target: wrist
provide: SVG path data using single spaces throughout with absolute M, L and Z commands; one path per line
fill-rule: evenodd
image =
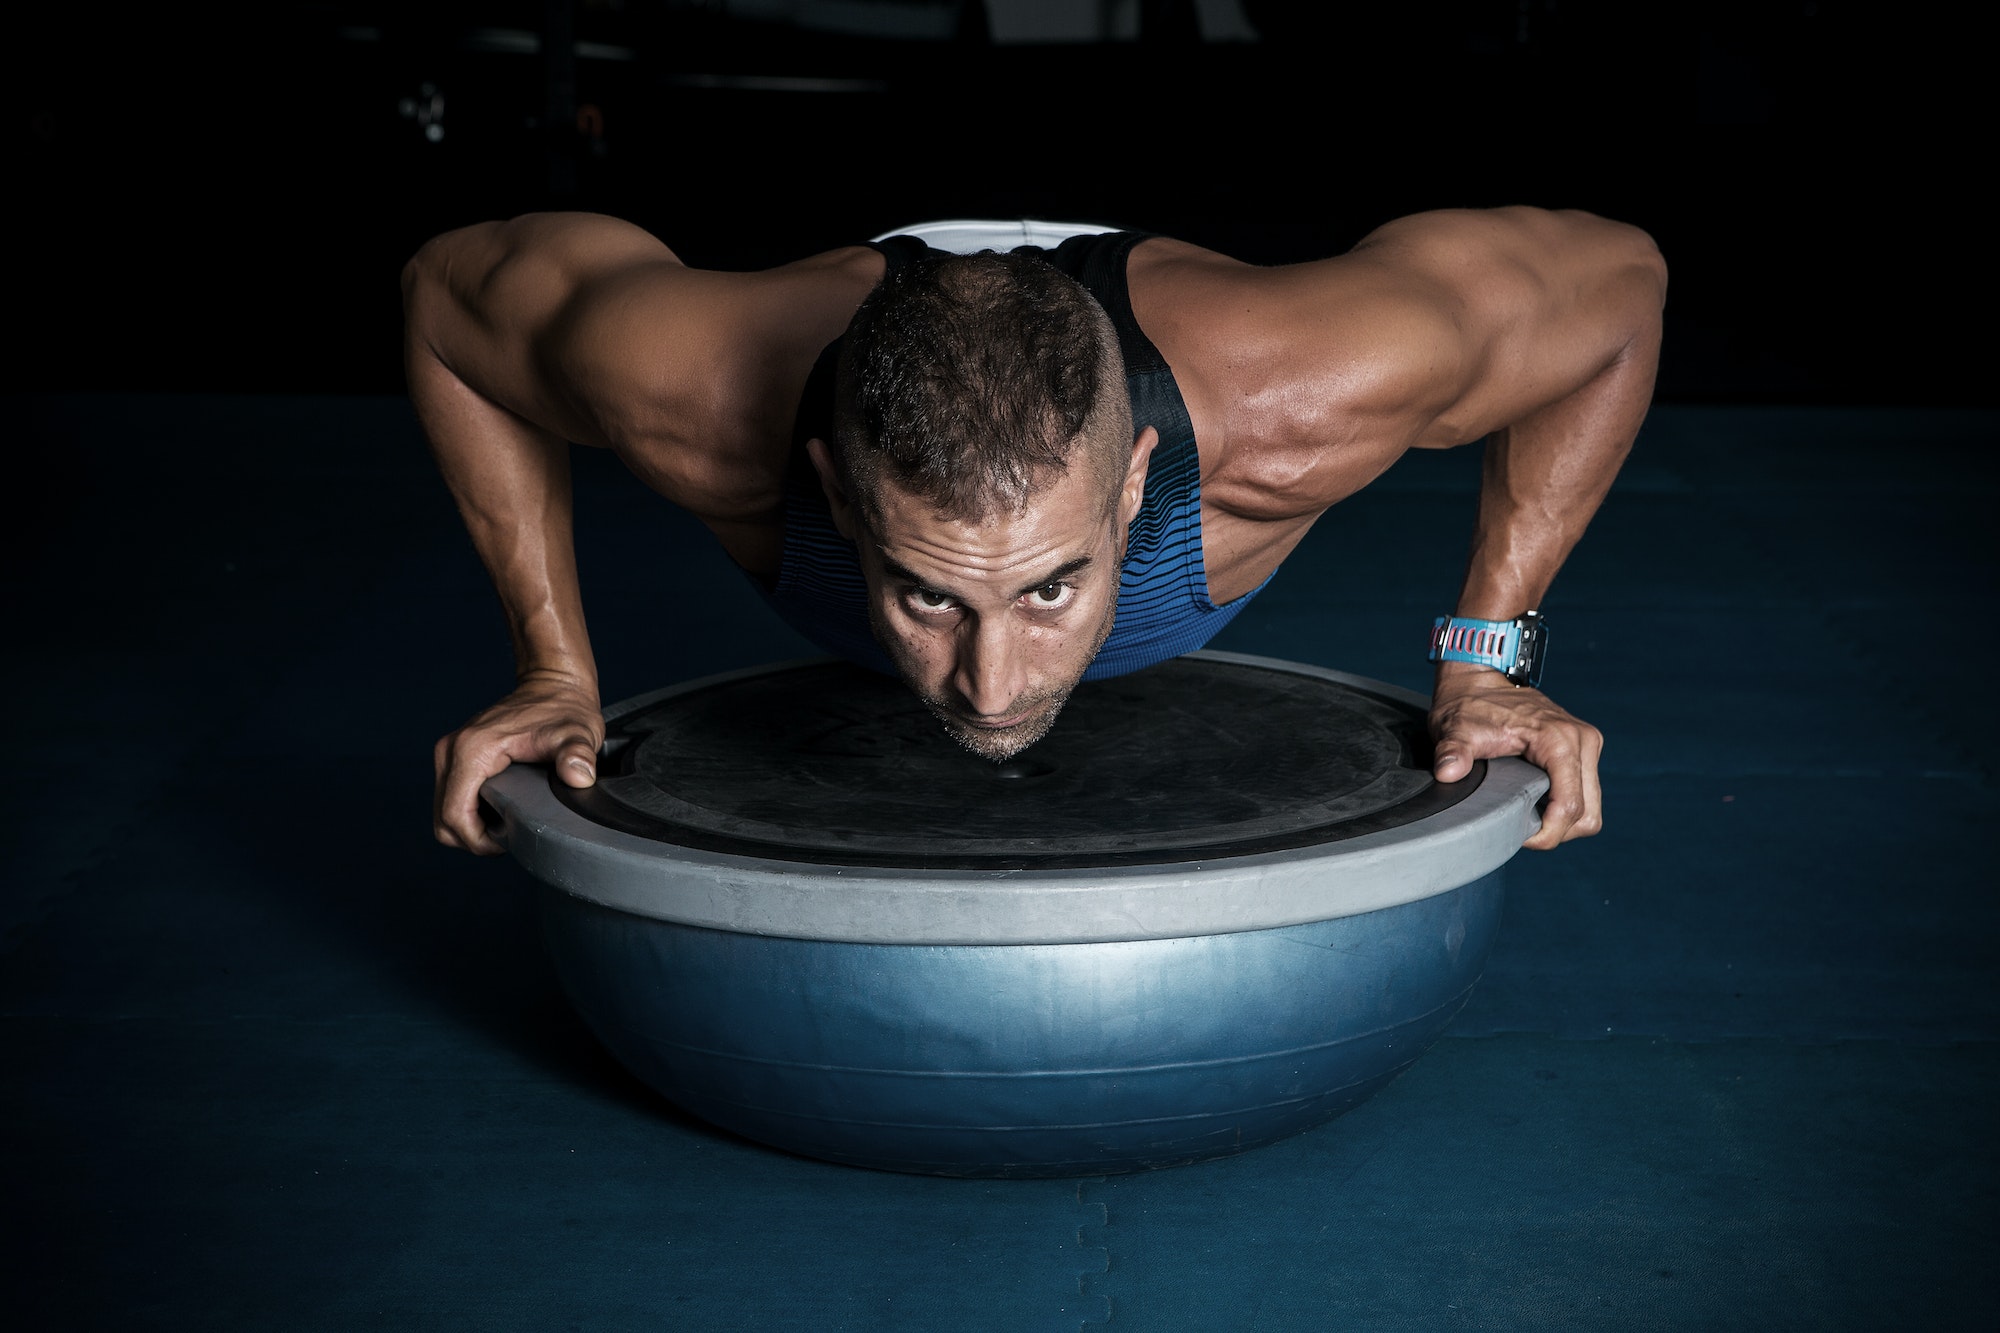
M 1436 669 L 1431 692 L 1433 707 L 1448 701 L 1484 694 L 1513 693 L 1521 688 L 1500 672 L 1490 668 L 1464 663 L 1439 663 Z
M 1471 663 L 1446 661 L 1434 663 L 1434 679 L 1438 681 L 1462 681 L 1512 686 L 1513 684 L 1504 673 L 1492 667 Z
M 516 671 L 516 688 L 541 687 L 583 694 L 595 701 L 598 697 L 598 682 L 592 664 L 552 663 L 522 667 Z

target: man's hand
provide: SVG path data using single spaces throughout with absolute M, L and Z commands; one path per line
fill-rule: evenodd
M 1518 755 L 1549 773 L 1550 785 L 1539 830 L 1522 845 L 1528 849 L 1547 850 L 1569 839 L 1593 835 L 1602 829 L 1602 794 L 1597 770 L 1604 738 L 1596 728 L 1575 718 L 1536 689 L 1516 687 L 1495 670 L 1463 665 L 1439 672 L 1429 724 L 1435 743 L 1434 775 L 1439 782 L 1455 782 L 1468 775 L 1475 760 Z
M 551 764 L 563 781 L 573 787 L 588 787 L 595 782 L 597 756 L 605 728 L 596 690 L 570 677 L 531 672 L 510 695 L 437 743 L 435 753 L 434 833 L 440 842 L 482 855 L 496 855 L 506 850 L 487 830 L 479 808 L 479 790 L 486 780 L 516 762 Z

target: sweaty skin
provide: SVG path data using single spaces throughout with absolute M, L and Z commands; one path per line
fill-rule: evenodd
M 1419 214 L 1383 226 L 1341 257 L 1264 269 L 1167 237 L 1136 245 L 1127 270 L 1134 316 L 1175 372 L 1200 448 L 1204 562 L 1213 599 L 1226 602 L 1260 585 L 1329 507 L 1367 485 L 1407 450 L 1487 441 L 1479 510 L 1456 614 L 1507 621 L 1538 605 L 1614 479 L 1650 403 L 1667 275 L 1656 248 L 1639 230 L 1583 213 L 1513 208 Z M 512 762 L 544 762 L 575 787 L 591 783 L 604 726 L 571 543 L 568 445 L 611 448 L 640 480 L 700 518 L 739 565 L 766 578 L 777 572 L 791 420 L 812 364 L 882 275 L 881 255 L 853 246 L 753 274 L 691 270 L 640 228 L 591 214 L 542 214 L 445 233 L 405 266 L 406 363 L 412 401 L 506 613 L 515 648 L 518 688 L 437 744 L 435 826 L 440 841 L 484 854 L 502 851 L 479 817 L 479 785 Z M 877 632 L 911 685 L 961 742 L 989 757 L 1013 754 L 1044 732 L 1109 627 L 1124 526 L 1143 491 L 1147 431 L 1135 443 L 1133 471 L 1111 503 L 1074 467 L 1017 513 L 973 521 L 944 519 L 892 490 L 874 498 L 873 526 L 829 488 L 837 518 L 860 547 Z M 1477 759 L 1519 754 L 1550 772 L 1551 792 L 1529 849 L 1600 831 L 1599 733 L 1543 696 L 1481 667 L 1441 666 L 1431 716 L 1439 781 L 1457 781 Z

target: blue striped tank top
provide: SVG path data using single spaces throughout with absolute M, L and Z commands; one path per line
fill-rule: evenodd
M 1042 255 L 1082 284 L 1104 307 L 1118 331 L 1136 430 L 1152 424 L 1161 437 L 1151 457 L 1142 507 L 1130 526 L 1113 631 L 1085 673 L 1085 681 L 1120 676 L 1202 647 L 1233 619 L 1265 585 L 1220 606 L 1208 599 L 1200 516 L 1200 462 L 1190 417 L 1167 362 L 1140 329 L 1132 313 L 1125 281 L 1126 257 L 1145 233 L 1121 232 L 1074 237 Z M 757 585 L 783 619 L 827 652 L 890 675 L 896 671 L 869 626 L 866 584 L 853 545 L 839 534 L 804 445 L 808 438 L 831 438 L 838 341 L 823 352 L 807 383 L 797 421 L 787 482 L 781 567 L 774 586 Z M 877 245 L 893 267 L 922 250 L 922 241 L 897 236 Z

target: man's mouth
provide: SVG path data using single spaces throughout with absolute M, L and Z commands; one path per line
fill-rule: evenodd
M 1029 709 L 996 719 L 960 714 L 960 719 L 964 724 L 981 730 L 992 731 L 1004 731 L 1020 725 L 1034 715 L 1035 710 Z

